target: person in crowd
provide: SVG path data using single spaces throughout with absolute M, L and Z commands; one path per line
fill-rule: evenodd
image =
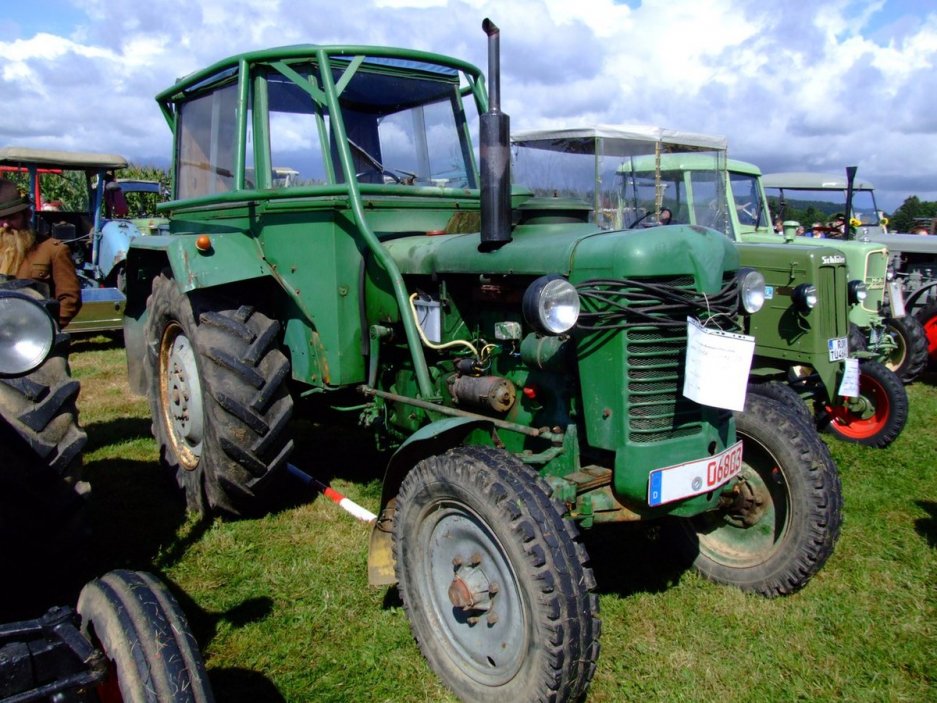
M 668 208 L 662 208 L 659 214 L 658 221 L 659 225 L 667 225 L 671 224 L 672 218 L 672 211 Z
M 809 236 L 816 238 L 821 238 L 825 237 L 825 232 L 823 226 L 818 222 L 814 222 L 811 227 L 811 232 Z
M 11 181 L 0 177 L 0 274 L 22 279 L 31 278 L 48 285 L 51 297 L 59 301 L 59 323 L 63 329 L 81 308 L 80 285 L 68 246 L 57 239 L 39 236 L 30 226 L 30 199 Z

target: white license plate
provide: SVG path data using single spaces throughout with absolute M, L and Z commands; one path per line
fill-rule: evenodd
M 829 359 L 831 362 L 845 360 L 848 356 L 848 341 L 846 337 L 834 338 L 828 340 Z
M 717 455 L 681 464 L 652 471 L 649 478 L 648 497 L 648 506 L 657 506 L 711 491 L 722 485 L 741 472 L 743 449 L 742 440 Z

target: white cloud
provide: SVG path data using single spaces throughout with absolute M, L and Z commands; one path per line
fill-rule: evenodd
M 389 44 L 451 54 L 487 69 L 486 43 L 480 25 L 486 15 L 502 28 L 502 104 L 516 128 L 614 122 L 652 122 L 675 128 L 726 134 L 733 156 L 750 160 L 769 170 L 814 168 L 839 172 L 847 163 L 860 165 L 860 176 L 877 184 L 892 209 L 911 193 L 937 201 L 937 168 L 919 155 L 937 152 L 937 112 L 932 107 L 937 88 L 937 7 L 890 15 L 894 2 L 854 0 L 793 0 L 782 7 L 759 0 L 647 0 L 629 5 L 608 0 L 515 0 L 511 2 L 459 0 L 372 0 L 336 6 L 323 0 L 276 2 L 272 0 L 152 0 L 146 3 L 115 3 L 108 0 L 74 2 L 80 22 L 66 32 L 18 36 L 15 24 L 0 44 L 0 88 L 5 99 L 5 119 L 0 125 L 0 143 L 119 151 L 133 159 L 169 157 L 170 135 L 152 97 L 179 77 L 237 52 L 293 43 Z

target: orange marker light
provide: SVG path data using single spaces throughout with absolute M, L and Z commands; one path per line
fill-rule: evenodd
M 204 253 L 211 251 L 212 247 L 211 240 L 209 236 L 203 234 L 198 237 L 195 244 L 197 250 Z

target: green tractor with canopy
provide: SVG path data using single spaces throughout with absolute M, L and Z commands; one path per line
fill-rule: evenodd
M 671 518 L 706 577 L 770 596 L 801 589 L 831 554 L 840 526 L 841 494 L 836 468 L 816 434 L 770 401 L 744 395 L 748 369 L 703 373 L 710 341 L 733 356 L 750 355 L 750 339 L 739 333 L 763 297 L 763 279 L 739 267 L 735 247 L 718 232 L 675 226 L 669 235 L 597 228 L 580 208 L 562 213 L 510 181 L 509 119 L 500 109 L 499 31 L 488 19 L 489 87 L 479 68 L 454 58 L 419 51 L 367 46 L 295 46 L 240 54 L 184 78 L 156 97 L 174 134 L 173 199 L 160 208 L 169 217 L 169 234 L 135 239 L 129 253 L 125 341 L 132 387 L 149 396 L 162 463 L 175 475 L 193 510 L 244 514 L 262 504 L 264 491 L 291 460 L 294 396 L 323 415 L 365 426 L 388 451 L 381 502 L 371 536 L 367 570 L 372 585 L 397 585 L 415 637 L 434 671 L 463 700 L 579 700 L 590 684 L 599 652 L 598 600 L 579 530 L 603 523 Z M 480 133 L 479 162 L 471 138 L 477 118 Z
M 907 394 L 898 376 L 863 350 L 849 349 L 848 326 L 856 308 L 863 306 L 869 291 L 861 279 L 848 280 L 846 256 L 834 245 L 822 246 L 828 240 L 815 240 L 810 244 L 789 225 L 785 236 L 759 234 L 768 231 L 767 203 L 754 166 L 728 158 L 724 147 L 706 152 L 672 153 L 628 161 L 620 170 L 623 207 L 625 226 L 637 226 L 656 221 L 662 209 L 673 213 L 671 221 L 715 228 L 737 243 L 742 263 L 763 272 L 767 280 L 765 307 L 752 317 L 749 332 L 758 338 L 752 372 L 752 391 L 772 395 L 841 439 L 885 448 L 901 434 L 908 416 Z

